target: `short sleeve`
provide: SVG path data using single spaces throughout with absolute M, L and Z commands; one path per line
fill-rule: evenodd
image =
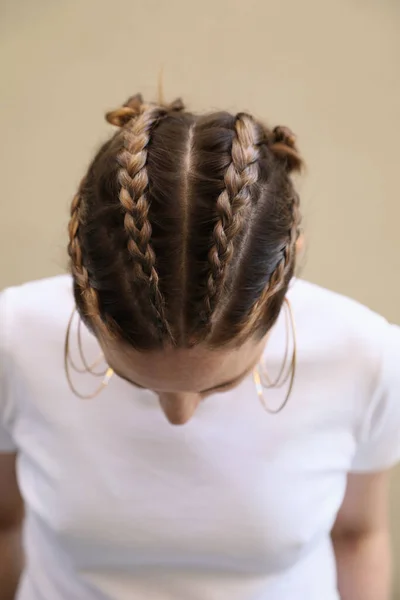
M 376 346 L 381 348 L 380 353 L 380 363 L 377 372 L 374 393 L 363 416 L 363 424 L 358 447 L 351 470 L 355 472 L 371 472 L 384 470 L 393 467 L 400 459 L 400 327 L 383 322 L 382 327 L 382 338 L 375 341 Z
M 13 418 L 14 408 L 14 400 L 12 390 L 12 378 L 8 344 L 8 335 L 9 315 L 7 315 L 6 306 L 8 302 L 8 291 L 0 292 L 0 452 L 16 452 L 16 446 L 13 440 L 11 432 L 11 426 Z

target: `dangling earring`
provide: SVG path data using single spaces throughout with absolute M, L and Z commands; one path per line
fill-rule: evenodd
M 258 396 L 263 406 L 268 413 L 275 414 L 281 412 L 286 405 L 292 392 L 295 377 L 297 357 L 297 350 L 296 331 L 294 318 L 290 302 L 285 297 L 285 322 L 286 340 L 284 358 L 279 373 L 275 379 L 271 380 L 264 365 L 260 363 L 255 368 L 253 372 L 253 377 Z M 277 409 L 271 409 L 267 404 L 264 397 L 264 389 L 274 389 L 283 387 L 289 380 L 288 389 L 284 401 Z M 291 329 L 292 335 L 292 342 L 293 346 L 292 355 L 289 365 L 287 365 L 289 350 L 289 328 Z
M 93 370 L 104 360 L 104 356 L 101 354 L 92 364 L 88 364 L 85 358 L 82 345 L 81 326 L 81 321 L 79 318 L 78 331 L 78 346 L 80 358 L 83 364 L 83 369 L 77 366 L 72 359 L 70 351 L 70 340 L 71 330 L 74 318 L 77 309 L 74 307 L 68 323 L 65 340 L 64 355 L 64 365 L 66 377 L 71 391 L 78 397 L 82 399 L 91 399 L 98 395 L 108 384 L 114 373 L 113 368 L 107 367 L 104 371 L 100 372 Z M 70 369 L 71 368 L 79 374 L 89 373 L 97 377 L 104 377 L 101 383 L 93 393 L 87 394 L 81 394 L 75 387 L 72 381 Z
M 81 329 L 82 322 L 81 318 L 78 318 L 78 327 L 77 332 L 78 348 L 81 361 L 84 367 L 84 369 L 77 372 L 88 372 L 97 377 L 101 377 L 105 375 L 108 369 L 106 369 L 100 372 L 93 370 L 104 361 L 104 355 L 101 353 L 97 359 L 90 365 L 87 362 L 83 350 L 82 338 Z M 70 361 L 72 366 L 72 360 L 70 356 Z

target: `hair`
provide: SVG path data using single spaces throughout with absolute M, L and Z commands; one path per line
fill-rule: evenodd
M 251 336 L 262 337 L 276 321 L 295 268 L 296 248 L 300 224 L 299 198 L 289 175 L 303 166 L 292 132 L 283 126 L 270 129 L 247 113 L 231 114 L 223 112 L 198 116 L 186 111 L 180 99 L 169 105 L 146 103 L 137 94 L 119 108 L 106 114 L 107 121 L 118 128 L 115 134 L 101 147 L 90 166 L 72 203 L 69 227 L 69 253 L 76 305 L 85 323 L 97 334 L 103 330 L 142 351 L 158 349 L 169 346 L 189 347 L 202 342 L 214 347 L 229 344 L 239 345 Z

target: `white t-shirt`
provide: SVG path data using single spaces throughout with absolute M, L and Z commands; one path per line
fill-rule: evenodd
M 182 427 L 169 425 L 153 392 L 137 389 L 115 376 L 105 391 L 93 400 L 80 400 L 71 393 L 64 374 L 63 349 L 66 328 L 73 306 L 71 278 L 63 276 L 7 290 L 0 295 L 1 394 L 0 399 L 0 451 L 18 451 L 18 479 L 26 505 L 25 544 L 27 560 L 17 600 L 294 600 L 337 600 L 336 568 L 329 534 L 345 492 L 347 472 L 385 470 L 400 458 L 400 330 L 353 301 L 304 282 L 296 281 L 289 294 L 297 326 L 298 364 L 293 393 L 284 411 L 276 416 L 266 413 L 259 402 L 251 375 L 232 391 L 213 395 L 201 403 L 191 421 Z M 278 369 L 282 360 L 285 340 L 283 315 L 271 335 L 264 357 L 272 372 Z M 79 377 L 79 389 L 93 390 L 99 381 L 87 374 Z M 85 329 L 84 344 L 89 356 L 98 353 L 97 342 Z M 265 391 L 271 405 L 280 404 L 285 390 Z

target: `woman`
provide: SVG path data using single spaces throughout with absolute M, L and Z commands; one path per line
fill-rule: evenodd
M 137 95 L 106 117 L 118 129 L 93 160 L 72 204 L 69 251 L 72 277 L 59 277 L 4 291 L 1 297 L 1 355 L 2 359 L 0 505 L 2 583 L 0 600 L 13 598 L 21 562 L 18 542 L 22 513 L 19 488 L 25 509 L 24 540 L 25 563 L 16 597 L 20 600 L 172 600 L 355 600 L 388 600 L 390 567 L 387 507 L 387 471 L 399 458 L 400 404 L 398 400 L 400 331 L 355 302 L 301 281 L 293 281 L 300 222 L 299 201 L 289 175 L 302 166 L 292 133 L 286 128 L 269 129 L 246 113 L 193 116 L 178 101 L 169 106 L 147 104 Z M 16 453 L 18 485 L 13 471 Z

